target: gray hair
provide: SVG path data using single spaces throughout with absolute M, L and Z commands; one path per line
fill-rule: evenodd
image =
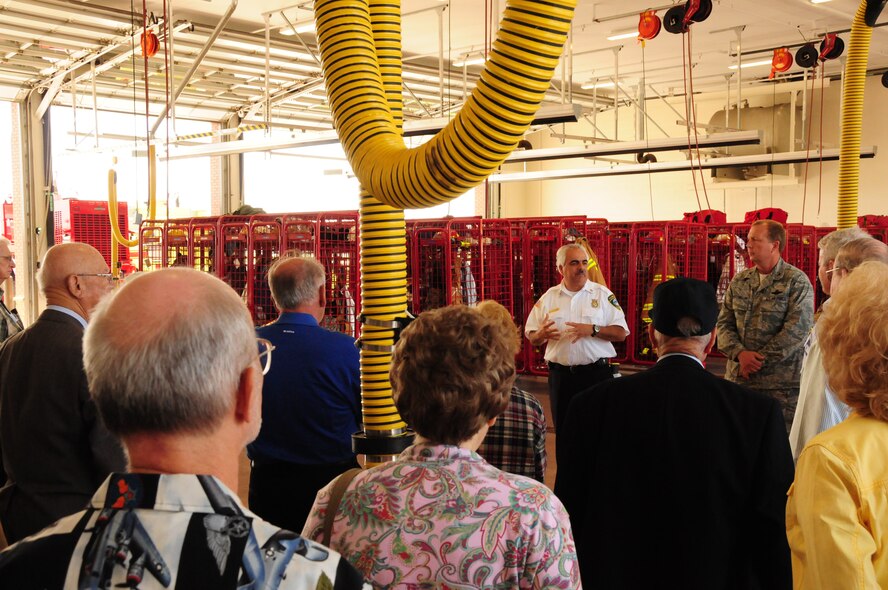
M 565 264 L 568 251 L 575 248 L 581 250 L 585 255 L 585 249 L 578 244 L 574 243 L 570 243 L 560 247 L 556 253 L 556 266 L 561 268 Z
M 821 253 L 822 258 L 826 260 L 835 260 L 837 256 L 839 249 L 846 244 L 857 239 L 871 238 L 870 234 L 856 225 L 855 227 L 841 229 L 828 233 L 819 240 L 817 245 Z
M 287 256 L 276 260 L 269 269 L 267 278 L 273 301 L 279 310 L 293 309 L 301 305 L 312 302 L 317 296 L 318 291 L 326 282 L 325 268 L 315 259 L 310 257 Z
M 655 330 L 655 335 L 659 347 L 664 342 L 671 340 L 683 340 L 691 342 L 703 348 L 709 343 L 711 333 L 703 333 L 702 326 L 698 320 L 687 316 L 682 316 L 676 323 L 676 328 L 683 336 L 669 336 Z
M 97 308 L 84 336 L 84 364 L 91 394 L 107 428 L 119 436 L 141 433 L 211 432 L 232 408 L 242 371 L 257 355 L 255 332 L 246 307 L 232 289 L 216 278 L 192 269 L 178 268 L 147 273 L 129 281 L 115 295 L 106 298 Z M 159 273 L 189 273 L 181 277 L 187 289 L 187 301 L 165 307 L 163 314 L 157 314 L 145 297 L 139 298 L 141 286 Z

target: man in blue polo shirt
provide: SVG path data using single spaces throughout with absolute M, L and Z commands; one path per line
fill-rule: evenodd
M 275 362 L 264 379 L 261 430 L 257 439 L 247 447 L 252 464 L 249 495 L 250 510 L 278 526 L 297 531 L 302 529 L 318 490 L 342 472 L 358 466 L 351 448 L 351 435 L 361 429 L 359 353 L 351 337 L 319 327 L 326 305 L 324 267 L 313 258 L 280 258 L 268 270 L 268 280 L 273 300 L 280 314 L 275 322 L 257 329 L 257 335 L 270 341 L 275 347 Z

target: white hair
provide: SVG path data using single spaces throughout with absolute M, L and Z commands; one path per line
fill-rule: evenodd
M 219 280 L 192 269 L 165 269 L 157 272 L 195 273 L 200 276 L 189 300 L 170 304 L 165 314 L 155 318 L 130 306 L 115 302 L 128 290 L 136 289 L 151 273 L 132 279 L 114 296 L 106 298 L 97 308 L 84 336 L 84 364 L 91 394 L 108 429 L 118 435 L 152 432 L 161 433 L 212 431 L 233 405 L 242 370 L 256 357 L 257 349 L 254 329 L 244 304 L 230 288 Z
M 556 267 L 563 267 L 566 261 L 567 252 L 572 249 L 580 249 L 585 255 L 585 249 L 578 244 L 574 243 L 570 243 L 560 247 L 556 253 Z

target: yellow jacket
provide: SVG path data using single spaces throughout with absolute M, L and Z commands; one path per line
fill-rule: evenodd
M 811 439 L 800 455 L 794 482 L 789 491 L 786 512 L 787 536 L 792 553 L 794 589 L 861 589 L 888 588 L 888 473 L 888 423 L 875 419 L 852 414 L 847 420 Z

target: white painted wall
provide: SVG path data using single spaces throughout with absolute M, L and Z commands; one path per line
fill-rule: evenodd
M 501 185 L 502 217 L 582 215 L 620 221 L 680 219 L 684 212 L 707 208 L 699 174 L 695 193 L 690 171 L 630 176 L 539 181 Z M 763 207 L 778 207 L 789 211 L 789 222 L 823 226 L 835 225 L 839 162 L 827 162 L 822 165 L 811 163 L 805 192 L 804 165 L 798 165 L 798 180 L 789 185 L 772 184 L 770 180 L 731 184 L 729 188 L 720 188 L 710 177 L 709 171 L 703 171 L 710 206 L 727 212 L 728 221 L 742 221 L 744 212 Z M 888 89 L 882 87 L 879 77 L 869 77 L 866 82 L 862 145 L 877 145 L 882 151 L 873 159 L 860 161 L 859 213 L 888 215 L 887 180 L 884 172 L 888 156 Z M 841 84 L 837 80 L 824 90 L 822 126 L 825 147 L 839 147 Z M 647 100 L 649 113 L 671 137 L 686 137 L 684 127 L 675 123 L 679 117 L 659 100 Z M 512 164 L 504 166 L 503 173 L 531 170 L 608 165 L 604 162 L 575 159 L 531 164 Z M 620 109 L 619 132 L 621 140 L 635 140 L 635 107 Z M 820 81 L 816 81 L 813 100 L 808 106 L 813 114 L 811 130 L 812 144 L 816 146 L 820 135 Z M 530 138 L 535 148 L 580 145 L 579 141 L 554 139 L 546 129 Z M 703 125 L 716 112 L 725 108 L 722 102 L 702 101 L 697 104 L 697 123 Z M 790 94 L 751 96 L 744 99 L 752 107 L 790 102 Z M 586 122 L 557 126 L 556 133 L 585 136 L 595 135 L 592 125 Z M 598 115 L 595 125 L 612 139 L 614 130 L 614 116 L 611 112 Z M 683 153 L 668 152 L 657 154 L 659 161 L 685 159 Z M 647 135 L 652 138 L 665 136 L 649 122 Z M 797 130 L 798 149 L 804 149 L 802 128 Z M 685 110 L 679 99 L 674 106 L 681 114 Z M 799 92 L 796 99 L 801 108 L 803 98 Z

